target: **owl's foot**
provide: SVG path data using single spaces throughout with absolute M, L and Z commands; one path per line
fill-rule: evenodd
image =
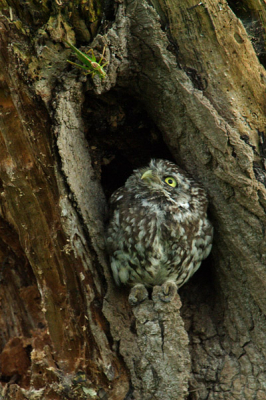
M 171 302 L 174 298 L 177 292 L 177 286 L 174 282 L 170 281 L 165 281 L 161 286 L 161 290 L 162 288 L 160 295 L 160 299 L 165 302 Z
M 130 305 L 135 306 L 139 304 L 148 298 L 148 292 L 144 285 L 142 284 L 137 284 L 131 289 L 128 300 L 130 304 Z

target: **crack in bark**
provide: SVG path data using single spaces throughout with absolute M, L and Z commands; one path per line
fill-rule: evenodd
M 159 322 L 158 320 L 161 331 L 161 337 L 162 341 L 161 346 L 163 357 L 164 355 L 164 328 L 165 330 L 163 321 L 159 320 Z

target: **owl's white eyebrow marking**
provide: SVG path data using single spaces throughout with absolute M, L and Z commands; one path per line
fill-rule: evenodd
M 123 195 L 121 195 L 117 197 L 116 200 L 117 201 L 121 200 L 123 197 Z

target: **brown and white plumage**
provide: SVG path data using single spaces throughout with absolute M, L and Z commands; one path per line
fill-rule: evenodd
M 148 287 L 162 284 L 169 281 L 175 282 L 178 287 L 182 286 L 198 269 L 203 259 L 207 257 L 211 250 L 213 229 L 207 217 L 207 199 L 204 189 L 175 164 L 166 160 L 152 160 L 146 168 L 136 169 L 123 186 L 112 194 L 110 201 L 110 219 L 107 231 L 107 250 L 109 254 L 113 274 L 116 284 L 126 284 L 132 286 L 140 282 Z

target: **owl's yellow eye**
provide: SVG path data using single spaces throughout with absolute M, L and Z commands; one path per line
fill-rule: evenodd
M 166 183 L 170 186 L 174 188 L 178 185 L 177 184 L 176 180 L 172 177 L 170 176 L 171 177 L 167 177 L 164 179 Z

